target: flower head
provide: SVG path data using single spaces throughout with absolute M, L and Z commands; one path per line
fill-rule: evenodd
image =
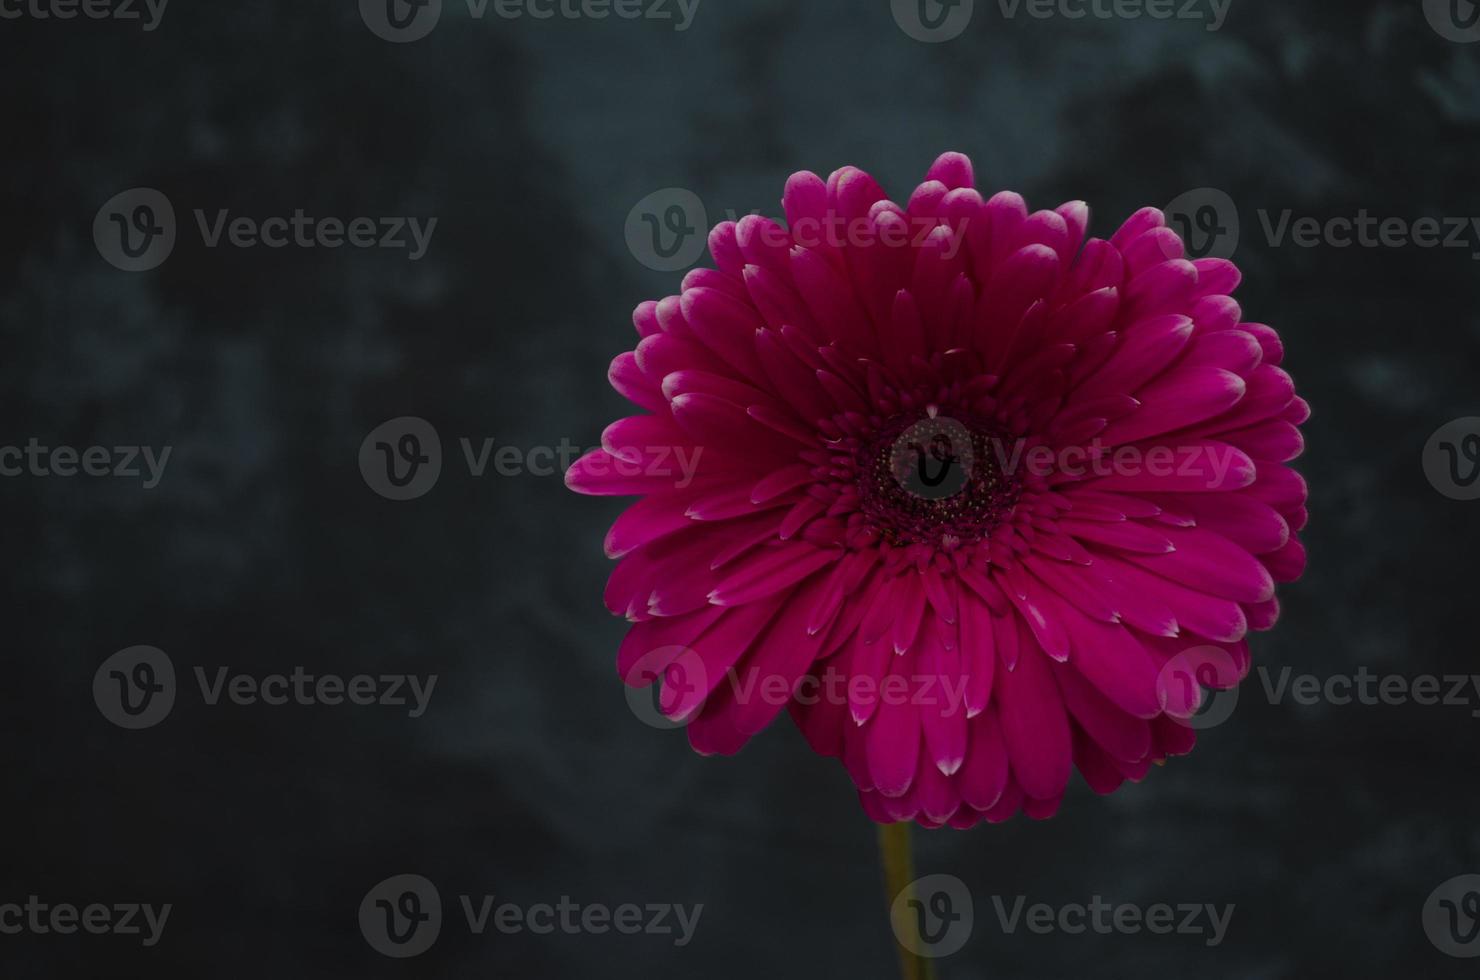
M 1295 394 L 1274 329 L 1245 321 L 1232 294 L 1241 274 L 1225 259 L 1191 260 L 1157 209 L 1137 211 L 1109 240 L 1085 239 L 1089 213 L 1082 201 L 1032 213 L 1014 192 L 981 197 L 965 156 L 946 153 L 902 207 L 859 169 L 791 177 L 783 201 L 787 226 L 756 216 L 716 226 L 708 242 L 717 268 L 691 271 L 678 295 L 637 307 L 638 346 L 612 362 L 610 383 L 645 413 L 617 421 L 566 476 L 579 493 L 642 496 L 612 526 L 605 548 L 618 563 L 605 594 L 609 609 L 633 622 L 617 658 L 621 677 L 637 686 L 663 678 L 660 705 L 702 753 L 735 753 L 785 707 L 817 752 L 841 759 L 873 819 L 959 827 L 1057 811 L 1074 767 L 1102 794 L 1191 749 L 1201 687 L 1233 687 L 1249 670 L 1248 630 L 1270 629 L 1279 614 L 1274 586 L 1302 573 L 1306 485 L 1286 464 L 1300 453 L 1308 406 Z

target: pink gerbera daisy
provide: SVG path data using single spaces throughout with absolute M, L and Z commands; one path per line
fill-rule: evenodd
M 1139 210 L 1108 240 L 1084 239 L 1090 213 L 1082 201 L 1030 214 L 1019 194 L 979 195 L 967 157 L 945 153 L 903 207 L 859 169 L 791 177 L 783 199 L 787 227 L 759 216 L 721 224 L 709 236 L 716 268 L 691 271 L 678 295 L 637 307 L 638 346 L 612 362 L 612 386 L 646 413 L 618 420 L 566 476 L 579 493 L 642 496 L 611 527 L 606 553 L 619 561 L 605 595 L 609 609 L 633 622 L 617 659 L 622 678 L 637 686 L 664 679 L 659 703 L 701 753 L 735 753 L 786 706 L 816 752 L 841 759 L 873 820 L 959 826 L 1056 812 L 1075 766 L 1101 794 L 1192 748 L 1201 686 L 1233 687 L 1250 668 L 1246 632 L 1271 628 L 1279 614 L 1274 585 L 1302 574 L 1306 485 L 1286 464 L 1300 453 L 1308 407 L 1295 393 L 1275 330 L 1241 319 L 1236 266 L 1222 259 L 1191 260 L 1158 209 Z

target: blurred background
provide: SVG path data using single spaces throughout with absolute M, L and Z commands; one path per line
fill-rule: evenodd
M 1254 641 L 1255 665 L 1317 676 L 1469 674 L 1476 654 L 1472 567 L 1480 503 L 1450 499 L 1425 478 L 1424 447 L 1439 426 L 1480 412 L 1480 241 L 1472 226 L 1462 248 L 1301 246 L 1266 231 L 1281 218 L 1480 216 L 1480 46 L 1468 43 L 1470 3 L 1245 0 L 1189 3 L 1187 17 L 1037 16 L 1004 0 L 925 10 L 957 33 L 941 41 L 889 0 L 710 0 L 668 19 L 512 18 L 456 0 L 441 9 L 399 6 L 431 32 L 409 42 L 373 3 L 168 4 L 64 19 L 43 0 L 5 0 L 0 203 L 0 444 L 172 449 L 160 479 L 22 474 L 0 480 L 8 621 L 0 709 L 10 846 L 0 869 L 0 902 L 172 904 L 158 944 L 120 935 L 0 935 L 0 973 L 15 977 L 722 977 L 895 976 L 896 965 L 871 826 L 839 764 L 815 757 L 784 718 L 734 759 L 699 759 L 681 734 L 644 725 L 625 700 L 613 663 L 624 626 L 604 611 L 602 536 L 623 502 L 570 495 L 558 475 L 473 475 L 460 447 L 590 447 L 625 404 L 605 384 L 608 361 L 633 344 L 630 309 L 679 285 L 628 240 L 635 205 L 665 188 L 691 191 L 713 222 L 757 209 L 774 215 L 788 173 L 859 165 L 903 201 L 941 150 L 968 152 L 983 190 L 1016 189 L 1041 208 L 1083 197 L 1102 236 L 1138 207 L 1213 187 L 1233 203 L 1245 315 L 1282 331 L 1288 368 L 1314 409 L 1301 468 L 1311 485 L 1310 572 L 1283 593 L 1283 623 Z M 1202 734 L 1197 751 L 1106 799 L 1076 781 L 1055 820 L 917 834 L 918 872 L 954 874 L 976 895 L 974 933 L 938 970 L 945 978 L 1112 978 L 1149 973 L 1216 978 L 1471 976 L 1474 962 L 1449 956 L 1428 936 L 1424 908 L 1439 885 L 1480 869 L 1473 688 L 1464 705 L 1273 704 L 1252 676 L 1230 720 Z M 455 896 L 519 903 L 704 905 L 690 943 L 662 935 L 471 935 Z M 1228 937 L 1006 933 L 990 896 L 1047 903 L 1234 904 Z M 438 675 L 424 714 L 392 706 L 207 703 L 194 679 L 228 674 Z M 210 247 L 195 218 L 292 216 L 438 219 L 423 256 L 408 248 Z M 356 910 L 377 882 L 410 872 L 436 883 L 447 915 L 437 944 L 413 961 L 382 957 L 362 936 Z M 112 654 L 142 644 L 166 652 L 179 678 L 173 710 L 153 726 L 126 731 L 94 703 L 94 675 Z M 425 419 L 442 440 L 441 477 L 414 500 L 387 500 L 363 477 L 358 457 L 371 430 L 406 415 Z M 175 210 L 173 251 L 147 272 L 94 241 L 108 202 L 134 187 L 158 190 Z

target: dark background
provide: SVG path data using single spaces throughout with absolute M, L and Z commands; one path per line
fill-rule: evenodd
M 644 268 L 623 241 L 628 210 L 660 187 L 692 188 L 711 211 L 773 212 L 789 172 L 861 165 L 903 201 L 942 149 L 970 152 L 984 190 L 1018 189 L 1038 207 L 1084 197 L 1103 236 L 1136 208 L 1200 186 L 1225 189 L 1241 208 L 1244 313 L 1283 332 L 1289 369 L 1315 411 L 1301 468 L 1311 484 L 1310 572 L 1284 594 L 1281 627 L 1255 639 L 1255 664 L 1317 674 L 1469 672 L 1476 652 L 1472 565 L 1480 504 L 1449 501 L 1428 485 L 1419 460 L 1429 434 L 1454 417 L 1479 414 L 1480 269 L 1467 250 L 1271 247 L 1256 211 L 1317 215 L 1479 215 L 1480 53 L 1431 30 L 1419 2 L 1235 0 L 1221 33 L 1184 21 L 1006 18 L 987 0 L 959 40 L 923 45 L 898 30 L 884 0 L 705 0 L 686 34 L 663 22 L 469 19 L 457 0 L 428 39 L 394 46 L 370 33 L 352 2 L 172 3 L 155 32 L 113 22 L 0 20 L 0 282 L 0 444 L 174 446 L 163 482 L 22 477 L 0 480 L 6 631 L 0 711 L 8 817 L 0 901 L 174 903 L 158 947 L 117 936 L 0 936 L 5 977 L 709 977 L 892 976 L 895 966 L 870 825 L 840 765 L 814 756 L 784 720 L 731 761 L 695 757 L 681 733 L 646 728 L 630 712 L 612 666 L 623 626 L 603 610 L 601 536 L 622 502 L 574 497 L 556 477 L 470 477 L 455 441 L 591 446 L 624 405 L 603 380 L 611 356 L 632 346 L 631 307 L 675 290 L 680 277 Z M 1274 706 L 1254 677 L 1231 721 L 1201 737 L 1197 752 L 1104 800 L 1077 781 L 1057 819 L 917 835 L 919 871 L 956 874 L 977 894 L 976 934 L 939 968 L 944 978 L 1472 976 L 1474 963 L 1445 957 L 1426 939 L 1420 913 L 1441 881 L 1480 869 L 1474 731 L 1469 707 Z M 106 656 L 137 643 L 161 647 L 180 669 L 439 674 L 430 709 L 205 706 L 187 676 L 172 716 L 144 732 L 115 728 L 92 703 L 91 678 Z M 204 248 L 188 213 L 195 207 L 239 213 L 439 217 L 427 258 L 386 251 Z M 680 950 L 662 936 L 469 936 L 453 903 L 464 891 L 516 902 L 704 903 L 695 941 Z M 1211 950 L 1197 937 L 1001 934 L 988 895 L 1052 902 L 1236 903 L 1228 940 Z M 440 942 L 419 960 L 385 960 L 361 939 L 355 911 L 372 884 L 403 871 L 429 876 L 450 908 Z M 425 417 L 441 431 L 447 463 L 436 489 L 412 503 L 382 500 L 361 480 L 356 453 L 371 428 L 403 414 Z M 181 243 L 160 269 L 132 275 L 104 262 L 92 244 L 93 217 L 110 196 L 137 185 L 159 188 L 180 214 Z

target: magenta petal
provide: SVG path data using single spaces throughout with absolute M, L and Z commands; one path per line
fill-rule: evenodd
M 956 152 L 948 152 L 940 155 L 927 172 L 926 181 L 938 181 L 950 189 L 974 187 L 974 171 L 970 159 L 963 154 Z
M 1057 664 L 1054 674 L 1065 704 L 1071 716 L 1092 738 L 1114 758 L 1134 762 L 1146 757 L 1151 748 L 1151 737 L 1148 723 L 1121 710 L 1082 677 L 1073 667 Z
M 1056 797 L 1065 790 L 1072 766 L 1069 726 L 1061 697 L 1048 669 L 1048 660 L 1037 649 L 1029 649 L 1021 655 L 1016 669 L 999 676 L 996 700 L 1013 775 L 1028 795 L 1039 799 Z
M 1161 712 L 1156 695 L 1156 680 L 1160 665 L 1131 632 L 1121 625 L 1097 623 L 1070 610 L 1069 615 L 1071 633 L 1080 654 L 1071 660 L 1070 666 L 1121 710 L 1135 718 L 1150 719 Z
M 887 797 L 899 797 L 908 791 L 914 780 L 922 734 L 917 710 L 911 704 L 886 701 L 880 705 L 866 729 L 868 763 L 873 782 L 880 793 Z
M 1246 383 L 1237 375 L 1219 368 L 1196 367 L 1172 371 L 1134 395 L 1142 405 L 1135 413 L 1111 425 L 1102 436 L 1110 444 L 1129 443 L 1195 424 L 1218 415 L 1235 405 L 1244 397 Z
M 946 649 L 940 641 L 932 637 L 923 644 L 917 664 L 918 668 L 914 686 L 915 698 L 918 702 L 927 757 L 932 767 L 947 776 L 954 774 L 964 762 L 967 745 L 967 706 L 965 702 L 965 680 L 959 668 L 959 651 Z M 934 630 L 926 629 L 925 633 L 928 637 Z
M 609 531 L 605 541 L 605 551 L 608 558 L 619 558 L 659 538 L 689 526 L 691 521 L 686 512 L 687 498 L 681 493 L 648 496 L 636 502 L 620 515 Z
M 716 586 L 709 597 L 715 605 L 739 605 L 775 593 L 805 579 L 823 567 L 836 561 L 838 557 L 836 553 L 799 542 L 794 544 L 782 544 L 737 564 L 736 568 Z
M 1167 528 L 1166 533 L 1176 550 L 1164 555 L 1127 554 L 1127 558 L 1165 578 L 1191 585 L 1209 593 L 1244 602 L 1261 602 L 1273 597 L 1274 584 L 1267 570 L 1250 554 L 1221 535 L 1199 528 L 1174 529 Z
M 989 709 L 969 722 L 969 742 L 965 763 L 955 776 L 955 782 L 963 800 L 974 809 L 984 811 L 995 805 L 1001 798 L 1008 781 L 1009 767 L 1007 749 L 995 710 Z

